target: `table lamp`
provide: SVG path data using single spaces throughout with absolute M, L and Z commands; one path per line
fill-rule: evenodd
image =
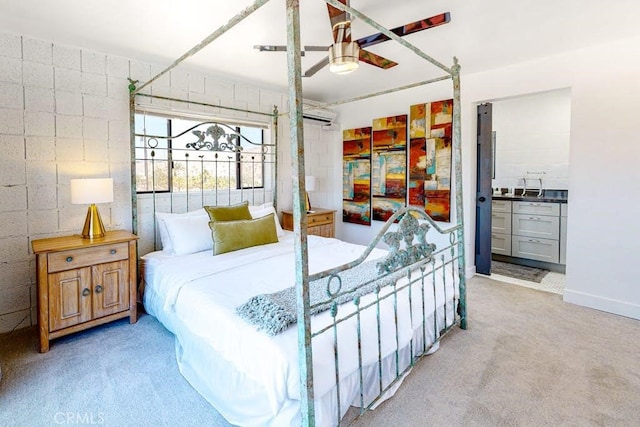
M 81 234 L 83 238 L 90 239 L 104 237 L 105 233 L 105 229 L 98 210 L 95 203 L 109 203 L 113 201 L 113 180 L 110 178 L 98 178 L 94 179 L 70 179 L 71 189 L 71 204 L 89 204 L 88 210 L 84 226 Z

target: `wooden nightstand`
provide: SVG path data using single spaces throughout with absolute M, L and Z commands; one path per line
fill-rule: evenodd
M 334 217 L 336 210 L 331 210 L 319 208 L 312 208 L 312 211 L 307 213 L 307 225 L 308 223 L 307 233 L 324 237 L 334 237 L 335 233 Z M 286 230 L 293 231 L 293 211 L 283 211 L 283 228 Z
M 125 231 L 109 231 L 103 238 L 85 239 L 78 235 L 34 240 L 32 246 L 37 262 L 38 304 L 38 317 L 40 340 L 40 353 L 48 352 L 50 340 L 128 316 L 131 324 L 137 322 L 136 277 L 136 235 Z

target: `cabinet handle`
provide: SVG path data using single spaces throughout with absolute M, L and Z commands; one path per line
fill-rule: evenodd
M 116 252 L 116 249 L 111 249 L 110 252 L 111 255 L 116 254 L 117 250 Z
M 99 294 L 100 293 L 103 291 L 103 287 L 101 285 L 97 285 L 95 288 L 95 293 Z
M 90 290 L 88 288 L 84 288 L 82 291 L 82 296 L 88 296 L 90 294 Z
M 528 239 L 529 242 L 537 243 L 541 243 L 540 242 L 539 240 L 532 239 Z
M 72 256 L 68 256 L 66 259 L 66 262 L 72 262 L 73 258 Z
M 529 217 L 529 221 L 530 220 L 540 221 L 540 218 L 538 217 Z

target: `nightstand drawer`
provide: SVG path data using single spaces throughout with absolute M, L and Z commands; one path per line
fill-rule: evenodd
M 128 243 L 120 243 L 115 244 L 89 247 L 58 252 L 48 254 L 48 273 L 73 269 L 81 267 L 93 265 L 99 263 L 109 262 L 128 259 L 129 255 Z
M 331 211 L 330 213 L 316 214 L 307 214 L 307 222 L 309 227 L 322 225 L 329 224 L 333 223 L 333 214 Z
M 334 217 L 335 211 L 321 208 L 316 208 L 312 211 L 307 213 L 307 233 L 311 235 L 318 235 L 324 237 L 334 237 Z M 293 211 L 282 211 L 282 225 L 285 230 L 293 231 L 294 227 L 293 220 Z

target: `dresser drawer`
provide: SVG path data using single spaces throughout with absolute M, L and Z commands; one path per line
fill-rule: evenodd
M 333 212 L 318 214 L 311 215 L 307 213 L 307 221 L 308 227 L 311 227 L 333 223 Z
M 512 242 L 511 234 L 493 233 L 491 235 L 491 252 L 493 253 L 507 256 L 511 256 L 512 252 L 511 248 Z
M 560 216 L 560 203 L 544 202 L 540 202 L 516 201 L 513 202 L 512 211 L 515 214 L 547 215 L 552 216 Z
M 560 226 L 560 218 L 556 217 L 540 215 L 530 215 L 514 214 L 512 218 L 512 234 L 515 235 L 535 238 L 539 238 L 559 240 Z
M 129 257 L 128 249 L 129 243 L 118 243 L 109 245 L 96 246 L 53 253 L 48 254 L 48 273 L 61 271 L 103 263 L 128 259 Z
M 491 229 L 492 233 L 512 234 L 512 217 L 511 213 L 492 212 L 492 225 Z
M 492 200 L 492 212 L 511 213 L 512 209 L 512 202 L 508 200 Z
M 512 256 L 517 257 L 553 263 L 559 263 L 559 240 L 527 238 L 529 237 L 512 236 Z

